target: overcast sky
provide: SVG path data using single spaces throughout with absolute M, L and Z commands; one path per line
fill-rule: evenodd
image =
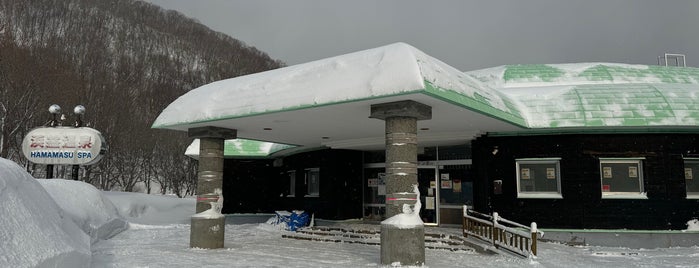
M 291 65 L 302 63 L 399 42 L 405 42 L 463 71 L 492 67 L 507 64 L 593 62 L 613 62 L 643 64 L 657 64 L 657 57 L 666 53 L 686 53 L 688 66 L 699 66 L 699 0 L 481 0 L 224 0 L 146 0 L 168 9 L 173 9 L 196 19 L 214 30 L 222 32 Z

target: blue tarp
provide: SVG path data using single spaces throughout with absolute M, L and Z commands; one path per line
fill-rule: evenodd
M 301 227 L 307 226 L 309 223 L 309 213 L 302 211 L 295 211 L 291 212 L 283 211 L 276 211 L 275 214 L 276 214 L 275 219 L 269 222 L 274 225 L 279 225 L 283 224 L 286 230 L 295 231 Z

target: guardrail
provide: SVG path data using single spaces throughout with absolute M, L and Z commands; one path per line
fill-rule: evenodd
M 537 256 L 537 238 L 538 234 L 544 235 L 542 231 L 538 231 L 536 223 L 532 222 L 530 226 L 526 226 L 500 217 L 496 211 L 492 216 L 474 211 L 469 211 L 466 205 L 463 209 L 464 216 L 463 219 L 463 233 L 464 237 L 473 236 L 479 239 L 492 244 L 496 248 L 501 249 L 505 249 L 511 252 L 524 257 Z

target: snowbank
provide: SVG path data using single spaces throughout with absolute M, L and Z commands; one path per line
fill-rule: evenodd
M 107 239 L 123 231 L 128 227 L 128 223 L 120 216 L 118 211 L 111 201 L 103 196 L 101 192 L 93 186 L 84 182 L 58 179 L 52 179 L 50 180 L 37 180 L 72 220 L 86 233 L 90 236 L 92 244 L 100 240 Z
M 91 258 L 90 243 L 90 237 L 79 228 L 54 201 L 47 191 L 32 177 L 14 162 L 0 158 L 0 267 L 89 267 Z
M 416 201 L 412 209 L 409 204 L 404 204 L 402 209 L 402 213 L 397 214 L 381 222 L 382 225 L 390 225 L 395 227 L 399 229 L 403 229 L 420 228 L 424 227 L 424 223 L 421 219 L 419 214 L 422 205 L 420 199 L 420 193 L 417 185 L 415 184 L 413 187 L 413 193 L 416 194 Z
M 189 224 L 191 216 L 195 214 L 196 201 L 195 198 L 179 198 L 172 196 L 151 195 L 139 193 L 111 192 L 103 192 L 104 196 L 112 202 L 116 207 L 120 214 L 124 216 L 129 222 L 141 224 L 171 224 L 176 223 Z

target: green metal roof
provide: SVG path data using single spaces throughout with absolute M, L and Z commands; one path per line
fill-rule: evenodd
M 699 80 L 699 69 L 690 67 L 675 67 L 636 65 L 605 63 L 582 63 L 578 64 L 556 64 L 508 65 L 503 75 L 502 79 L 508 82 L 525 82 L 535 80 L 554 83 L 563 81 L 594 82 L 636 82 L 673 83 L 696 84 Z
M 224 158 L 235 158 L 239 157 L 250 158 L 263 158 L 268 157 L 278 152 L 288 149 L 296 148 L 298 146 L 276 143 L 239 138 L 237 139 L 225 140 L 224 145 Z M 199 140 L 195 139 L 184 154 L 195 157 L 199 155 Z
M 259 141 L 254 140 L 242 139 L 235 139 L 233 140 L 226 140 L 224 143 L 224 157 L 252 156 L 255 157 L 265 157 L 285 149 L 293 148 L 296 146 L 290 145 L 282 144 Z
M 511 102 L 519 105 L 519 111 L 526 120 L 528 128 L 599 127 L 699 127 L 699 68 L 669 67 L 600 63 L 583 63 L 581 64 L 534 65 L 514 65 L 482 71 L 478 71 L 471 74 L 485 84 L 507 95 Z

